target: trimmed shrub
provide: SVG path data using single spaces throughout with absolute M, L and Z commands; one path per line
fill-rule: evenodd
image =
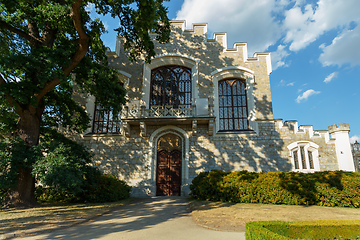
M 345 221 L 322 220 L 320 221 L 268 221 L 248 222 L 246 225 L 246 239 L 263 239 L 267 240 L 290 239 L 360 239 L 360 221 L 345 220 Z
M 86 202 L 107 202 L 120 201 L 118 200 L 129 198 L 130 196 L 131 187 L 111 174 L 93 174 L 89 180 L 89 184 L 86 188 L 82 199 Z
M 223 171 L 217 170 L 212 170 L 214 171 L 200 173 L 197 177 L 193 179 L 191 186 L 190 184 L 191 195 L 193 198 L 203 200 L 207 200 L 218 201 L 222 199 L 223 195 L 220 184 L 222 180 L 223 176 L 227 175 Z
M 92 173 L 87 175 L 85 180 L 85 184 L 81 192 L 77 191 L 76 193 L 72 192 L 74 191 L 60 190 L 56 188 L 46 187 L 48 188 L 38 187 L 35 192 L 37 200 L 44 202 L 88 202 L 93 203 L 112 202 L 122 200 L 130 197 L 131 187 L 123 181 L 119 180 L 114 176 L 110 174 L 101 174 L 98 170 L 94 170 Z
M 222 201 L 238 203 L 266 203 L 296 205 L 311 205 L 330 206 L 353 207 L 358 208 L 360 205 L 360 173 L 346 172 L 339 171 L 333 172 L 300 173 L 296 172 L 275 172 L 259 173 L 242 171 L 227 173 L 217 170 L 212 171 L 199 174 L 193 181 L 190 187 L 191 191 L 191 196 L 196 199 L 203 200 Z

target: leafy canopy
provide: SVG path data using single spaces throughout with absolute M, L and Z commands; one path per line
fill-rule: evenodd
M 109 68 L 106 53 L 106 49 L 100 37 L 105 31 L 104 25 L 100 19 L 92 19 L 86 8 L 91 4 L 98 14 L 108 14 L 119 19 L 119 27 L 114 29 L 120 35 L 126 38 L 125 48 L 129 51 L 129 58 L 133 60 L 144 52 L 146 61 L 156 54 L 153 49 L 154 45 L 149 35 L 149 31 L 157 33 L 157 40 L 161 42 L 167 42 L 170 32 L 166 9 L 163 5 L 163 0 L 17 0 L 0 0 L 0 108 L 6 107 L 8 112 L 12 112 L 21 115 L 21 111 L 36 109 L 42 115 L 43 126 L 68 126 L 78 131 L 86 129 L 89 121 L 83 109 L 72 99 L 72 92 L 75 84 L 79 90 L 95 96 L 98 102 L 106 108 L 111 108 L 116 112 L 120 110 L 121 103 L 125 102 L 125 91 L 119 83 L 116 70 Z M 1 123 L 8 122 L 5 117 L 0 119 Z

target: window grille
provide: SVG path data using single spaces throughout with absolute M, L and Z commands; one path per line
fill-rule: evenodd
M 95 109 L 94 117 L 93 126 L 92 132 L 101 134 L 104 133 L 120 133 L 121 129 L 121 127 L 120 112 L 118 115 L 114 115 L 112 111 L 103 109 L 100 105 L 96 104 Z
M 218 87 L 219 97 L 219 131 L 229 131 L 248 130 L 248 118 L 247 105 L 246 86 L 244 81 L 239 79 L 227 79 L 219 81 Z
M 309 166 L 310 169 L 314 169 L 314 165 L 312 152 L 310 151 L 308 151 Z
M 191 107 L 192 90 L 191 81 L 191 69 L 181 66 L 163 66 L 152 70 L 151 77 L 150 102 L 150 106 L 160 106 L 165 107 L 166 105 L 170 105 L 174 108 L 178 108 L 180 104 L 181 105 L 187 108 Z
M 294 164 L 295 169 L 299 169 L 298 155 L 296 154 L 298 154 L 297 151 L 298 150 L 294 151 L 293 150 Z

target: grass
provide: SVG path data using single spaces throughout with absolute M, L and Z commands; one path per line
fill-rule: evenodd
M 246 223 L 254 221 L 295 221 L 324 220 L 360 220 L 360 208 L 332 207 L 297 205 L 280 205 L 266 204 L 244 203 L 237 203 L 239 204 L 221 202 L 201 201 L 191 201 L 190 206 L 193 218 L 199 225 L 212 229 L 227 231 L 244 231 Z
M 46 205 L 25 209 L 4 209 L 0 210 L 0 235 L 12 233 L 19 235 L 29 234 L 41 231 L 46 231 L 59 228 L 69 227 L 96 217 L 132 201 L 134 199 L 128 199 L 117 202 L 93 204 L 80 204 Z

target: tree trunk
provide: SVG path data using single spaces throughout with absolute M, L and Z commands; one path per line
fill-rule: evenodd
M 23 140 L 25 141 L 28 147 L 31 147 L 36 145 L 39 143 L 40 129 L 41 116 L 43 111 L 38 108 L 29 107 L 33 109 L 29 110 L 24 110 L 18 115 L 20 115 L 19 120 L 17 125 L 18 131 L 17 135 Z
M 19 167 L 18 171 L 17 180 L 17 187 L 9 191 L 6 201 L 8 206 L 31 206 L 36 203 L 34 195 L 35 185 L 35 178 L 31 175 L 32 167 L 32 163 L 23 163 L 22 167 Z M 41 116 L 43 111 L 39 108 L 34 108 L 30 106 L 32 110 L 22 110 L 20 115 L 18 123 L 18 130 L 17 135 L 23 140 L 24 140 L 29 148 L 39 144 L 40 128 Z

